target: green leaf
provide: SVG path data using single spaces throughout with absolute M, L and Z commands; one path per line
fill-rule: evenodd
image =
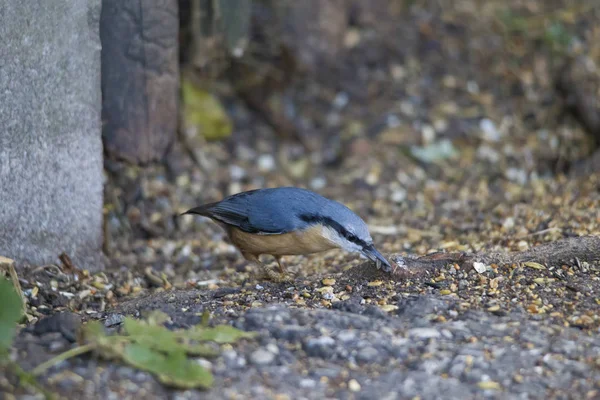
M 162 326 L 150 325 L 144 322 L 135 320 L 127 317 L 124 321 L 124 326 L 126 331 L 130 337 L 130 339 L 146 347 L 165 352 L 167 353 L 180 352 L 186 348 L 178 342 L 176 337 L 173 332 Z
M 83 328 L 86 338 L 91 338 L 89 339 L 96 338 L 105 337 L 106 335 L 103 324 L 99 321 L 88 321 Z
M 151 325 L 158 326 L 156 325 L 161 325 L 169 321 L 170 319 L 171 318 L 167 314 L 162 311 L 158 310 L 153 310 L 147 313 L 142 313 L 142 316 L 146 319 L 148 324 Z
M 220 344 L 227 343 L 232 343 L 244 338 L 254 338 L 257 334 L 254 332 L 250 332 L 242 331 L 228 325 L 219 325 L 212 328 L 199 327 L 197 326 L 186 331 L 179 331 L 179 334 L 184 333 L 186 337 L 201 341 L 212 341 Z
M 17 322 L 20 320 L 23 314 L 23 303 L 12 283 L 3 277 L 0 277 L 0 353 L 4 353 L 7 352 L 11 345 L 14 337 Z
M 123 356 L 124 361 L 135 367 L 155 374 L 161 383 L 183 389 L 202 388 L 209 389 L 213 383 L 212 373 L 198 364 L 187 359 L 184 352 L 177 352 L 165 355 L 154 350 L 137 343 L 133 343 L 126 346 Z
M 83 337 L 84 341 L 93 346 L 100 356 L 106 359 L 120 358 L 124 348 L 125 344 L 130 341 L 127 337 L 119 335 L 108 335 L 102 323 L 98 321 L 91 321 L 86 323 L 82 329 Z
M 514 13 L 511 10 L 507 9 L 499 13 L 499 17 L 500 21 L 504 24 L 505 29 L 512 33 L 520 33 L 527 32 L 528 27 L 528 23 L 527 19 Z
M 548 26 L 545 32 L 545 38 L 548 43 L 553 46 L 559 49 L 565 48 L 569 45 L 573 38 L 571 34 L 567 30 L 561 22 L 557 21 L 552 21 Z
M 162 326 L 153 326 L 146 323 L 128 318 L 126 318 L 124 322 L 125 329 L 129 335 L 129 339 L 148 348 L 167 353 L 177 353 L 182 352 L 193 355 L 208 357 L 213 357 L 218 355 L 217 351 L 206 345 L 202 344 L 192 344 L 188 341 L 196 339 L 185 334 L 186 330 L 178 332 L 171 331 Z M 183 336 L 180 332 L 184 332 Z
M 188 355 L 198 356 L 203 357 L 210 358 L 218 356 L 219 352 L 211 347 L 207 345 L 203 344 L 195 344 L 187 343 L 185 346 L 185 350 Z

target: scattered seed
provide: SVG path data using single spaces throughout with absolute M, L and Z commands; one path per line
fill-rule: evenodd
M 501 389 L 501 385 L 499 383 L 492 381 L 483 381 L 478 383 L 478 387 L 481 389 L 486 390 L 499 390 Z
M 541 270 L 545 270 L 546 268 L 545 266 L 536 262 L 526 262 L 522 264 L 527 267 Z

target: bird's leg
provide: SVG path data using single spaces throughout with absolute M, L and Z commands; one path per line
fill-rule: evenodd
M 274 256 L 279 268 L 279 276 L 277 279 L 278 282 L 291 282 L 294 280 L 294 276 L 291 274 L 287 273 L 284 264 L 282 260 L 283 256 Z
M 259 280 L 270 280 L 277 283 L 287 281 L 289 281 L 289 279 L 283 272 L 279 273 L 270 268 L 266 264 L 261 263 L 257 255 L 248 253 L 242 253 L 245 259 L 257 265 L 261 269 L 262 274 L 256 278 Z
M 282 256 L 275 256 L 275 260 L 277 261 L 279 267 L 279 271 L 283 274 L 285 274 L 285 269 L 282 264 Z

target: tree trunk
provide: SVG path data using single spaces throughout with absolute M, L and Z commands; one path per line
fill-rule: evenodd
M 103 136 L 106 153 L 110 157 L 140 164 L 161 160 L 176 136 L 177 122 L 179 66 L 178 49 L 179 16 L 178 18 L 178 0 L 139 0 L 133 1 L 103 0 L 102 12 L 100 24 L 102 47 Z

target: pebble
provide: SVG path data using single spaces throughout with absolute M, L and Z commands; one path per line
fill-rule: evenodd
M 406 190 L 402 189 L 397 189 L 392 192 L 391 196 L 391 200 L 396 203 L 402 203 L 407 198 L 407 194 Z
M 388 115 L 386 119 L 386 123 L 389 128 L 395 128 L 401 125 L 401 121 L 398 117 L 397 115 L 391 114 L 389 115 Z
M 527 182 L 527 173 L 525 170 L 512 167 L 506 169 L 505 174 L 506 178 L 510 180 L 518 183 L 524 186 Z
M 322 294 L 323 299 L 328 300 L 333 300 L 335 297 L 333 293 L 329 292 L 326 292 Z
M 476 94 L 479 93 L 479 87 L 477 83 L 477 82 L 470 80 L 469 82 L 468 80 L 466 87 L 468 92 L 472 94 Z
M 441 337 L 441 333 L 437 330 L 433 328 L 413 328 L 408 331 L 408 336 L 416 338 L 423 339 L 437 338 Z
M 246 366 L 246 359 L 243 357 L 239 356 L 235 350 L 227 350 L 222 353 L 222 355 L 228 368 L 242 368 Z
M 60 341 L 52 341 L 49 346 L 49 349 L 51 353 L 58 353 L 63 351 L 67 349 L 68 345 L 67 341 L 62 340 L 58 340 Z
M 408 117 L 410 117 L 415 116 L 416 112 L 416 108 L 415 105 L 408 101 L 404 101 L 400 103 L 400 109 L 402 113 Z
M 274 343 L 269 343 L 268 345 L 267 343 L 266 349 L 270 352 L 276 355 L 279 354 L 279 347 Z
M 505 219 L 503 223 L 503 227 L 505 230 L 509 230 L 513 228 L 514 228 L 515 224 L 514 218 L 510 217 L 509 217 Z
M 324 286 L 324 287 L 315 290 L 319 292 L 320 292 L 322 297 L 324 298 L 331 297 L 333 294 L 333 287 L 329 286 Z
M 261 173 L 262 172 L 269 172 L 275 169 L 275 161 L 274 157 L 270 154 L 262 154 L 258 159 L 258 167 Z
M 479 125 L 483 135 L 484 139 L 489 141 L 496 142 L 501 139 L 501 134 L 496 125 L 492 120 L 485 118 L 480 121 Z
M 301 381 L 300 379 L 299 386 L 302 388 L 313 388 L 315 387 L 317 383 L 315 380 L 311 379 L 302 379 Z
M 501 157 L 499 153 L 491 147 L 486 145 L 481 145 L 477 150 L 476 154 L 478 158 L 482 160 L 486 160 L 492 163 L 497 163 L 500 161 L 500 157 Z
M 324 188 L 327 184 L 327 180 L 323 177 L 316 177 L 311 180 L 310 185 L 313 190 L 320 190 Z
M 342 341 L 343 342 L 349 342 L 355 339 L 356 337 L 356 333 L 353 331 L 349 330 L 346 330 L 339 332 L 337 336 L 338 340 Z
M 208 361 L 208 360 L 200 358 L 201 359 L 196 360 L 197 364 L 210 371 L 213 369 L 213 365 L 212 362 Z
M 333 286 L 336 282 L 336 280 L 332 278 L 326 278 L 322 280 L 322 284 L 326 286 Z
M 378 350 L 375 348 L 370 346 L 362 349 L 358 352 L 357 356 L 357 360 L 360 362 L 364 362 L 366 363 L 375 361 L 378 358 L 379 354 Z
M 435 129 L 430 125 L 424 125 L 421 131 L 423 142 L 426 144 L 432 143 L 435 139 L 436 135 Z
M 487 270 L 487 266 L 484 263 L 480 262 L 474 262 L 473 265 L 474 269 L 479 273 L 482 273 L 486 271 Z
M 231 165 L 229 170 L 231 179 L 234 181 L 238 181 L 242 179 L 246 174 L 246 172 L 242 167 L 235 165 Z
M 361 390 L 361 386 L 357 380 L 353 379 L 348 382 L 348 386 L 349 390 L 353 392 L 357 392 Z
M 305 347 L 306 352 L 311 356 L 328 357 L 334 353 L 335 340 L 328 336 L 321 336 L 316 338 L 311 338 L 307 340 Z
M 106 327 L 110 327 L 121 324 L 124 321 L 125 317 L 121 314 L 110 314 L 106 319 L 104 322 L 104 326 Z
M 264 348 L 259 348 L 251 354 L 250 359 L 251 362 L 256 365 L 267 365 L 272 363 L 275 359 L 275 356 L 276 355 Z
M 391 67 L 391 74 L 394 80 L 399 81 L 403 79 L 407 74 L 406 69 L 401 65 L 397 64 L 393 64 Z
M 334 100 L 333 104 L 337 109 L 341 109 L 345 107 L 348 103 L 349 101 L 349 97 L 347 93 L 343 92 L 338 92 Z

